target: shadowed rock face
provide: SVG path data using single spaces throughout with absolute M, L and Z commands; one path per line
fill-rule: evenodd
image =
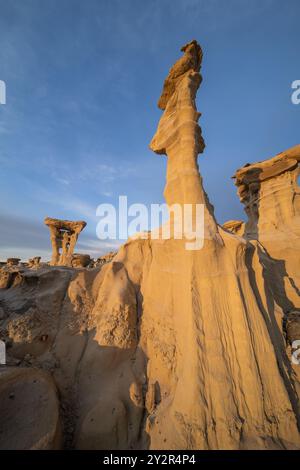
M 203 53 L 200 45 L 194 40 L 182 47 L 181 50 L 184 54 L 171 68 L 167 77 L 164 83 L 162 94 L 158 102 L 158 107 L 163 110 L 165 110 L 168 102 L 174 93 L 179 83 L 189 71 L 199 72 L 201 65 Z M 199 74 L 199 79 L 201 82 L 201 78 Z
M 73 267 L 88 267 L 91 262 L 91 260 L 90 255 L 84 254 L 78 254 L 78 253 L 73 255 L 72 260 L 71 262 Z
M 0 290 L 0 333 L 7 346 L 8 361 L 12 364 L 45 369 L 52 375 L 59 390 L 61 416 L 65 448 L 96 449 L 300 449 L 299 375 L 298 366 L 292 364 L 290 342 L 298 333 L 299 297 L 295 296 L 299 286 L 296 270 L 299 254 L 296 249 L 298 206 L 292 201 L 293 210 L 284 211 L 281 194 L 290 202 L 291 190 L 276 193 L 278 185 L 266 186 L 272 192 L 264 200 L 276 200 L 279 217 L 272 242 L 261 241 L 260 234 L 270 233 L 270 223 L 263 224 L 262 198 L 256 218 L 258 236 L 246 239 L 218 226 L 204 190 L 196 159 L 203 146 L 195 102 L 196 92 L 200 82 L 198 70 L 200 59 L 197 46 L 193 41 L 191 52 L 192 59 L 187 59 L 178 80 L 171 76 L 173 86 L 165 85 L 164 111 L 151 145 L 154 152 L 167 154 L 168 162 L 165 195 L 168 204 L 202 203 L 205 207 L 205 233 L 203 249 L 187 252 L 184 240 L 129 239 L 109 263 L 91 270 L 77 270 L 66 267 L 47 267 L 21 272 L 21 281 Z M 279 174 L 262 180 L 260 176 L 265 170 L 261 164 L 248 181 L 250 167 L 242 169 L 237 178 L 242 197 L 248 200 L 248 185 L 259 182 L 261 192 L 267 183 L 282 177 L 291 182 L 296 168 L 288 163 Z M 288 221 L 288 230 L 281 225 L 283 220 Z

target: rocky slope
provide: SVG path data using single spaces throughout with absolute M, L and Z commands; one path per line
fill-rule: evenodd
M 202 51 L 194 40 L 183 48 L 184 55 L 170 70 L 159 104 L 164 111 L 150 148 L 168 156 L 168 165 L 165 195 L 168 204 L 204 204 L 205 225 L 203 247 L 197 250 L 186 250 L 186 239 L 147 239 L 136 237 L 127 241 L 111 262 L 95 269 L 79 269 L 43 266 L 39 268 L 18 270 L 8 285 L 4 279 L 0 290 L 1 338 L 7 343 L 8 365 L 0 369 L 0 392 L 6 412 L 0 431 L 0 447 L 33 448 L 126 449 L 300 449 L 299 366 L 291 362 L 291 342 L 298 334 L 300 305 L 299 296 L 299 190 L 297 182 L 300 145 L 270 160 L 245 167 L 236 173 L 236 185 L 249 217 L 242 235 L 242 225 L 232 223 L 219 227 L 203 187 L 196 157 L 204 148 L 195 102 L 197 89 L 201 82 L 200 71 Z M 22 394 L 22 383 L 29 380 L 36 381 L 46 406 L 35 414 L 33 401 L 28 392 Z M 21 416 L 15 424 L 22 405 L 35 422 L 35 431 L 28 436 L 28 421 Z M 8 429 L 14 429 L 16 436 L 9 442 L 3 437 Z

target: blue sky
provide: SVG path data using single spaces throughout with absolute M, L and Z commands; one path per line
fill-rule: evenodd
M 238 168 L 246 163 L 265 159 L 299 142 L 300 107 L 291 103 L 291 82 L 300 78 L 299 41 L 300 0 L 4 0 L 0 0 L 0 79 L 7 83 L 7 104 L 0 107 L 0 259 L 16 255 L 25 259 L 34 255 L 50 256 L 50 243 L 47 228 L 42 224 L 45 216 L 87 221 L 88 225 L 81 235 L 77 251 L 89 253 L 96 256 L 113 248 L 114 242 L 100 242 L 96 237 L 96 207 L 103 202 L 115 204 L 119 195 L 127 195 L 130 203 L 162 203 L 165 178 L 166 159 L 150 152 L 148 145 L 155 131 L 161 113 L 156 104 L 169 68 L 180 55 L 180 47 L 195 37 L 205 50 L 202 70 L 203 82 L 198 93 L 197 104 L 202 115 L 200 122 L 206 143 L 205 153 L 198 159 L 205 187 L 220 223 L 230 219 L 245 218 L 231 177 Z

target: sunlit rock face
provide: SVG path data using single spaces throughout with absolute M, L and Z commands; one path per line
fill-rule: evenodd
M 205 238 L 216 238 L 217 227 L 212 210 L 203 187 L 197 161 L 198 154 L 204 152 L 205 144 L 198 121 L 201 115 L 196 108 L 195 100 L 197 91 L 201 83 L 202 78 L 199 72 L 202 60 L 202 49 L 195 40 L 182 47 L 184 55 L 172 66 L 164 83 L 162 94 L 159 100 L 159 106 L 164 112 L 159 122 L 157 130 L 150 144 L 150 148 L 156 153 L 168 155 L 166 182 L 164 194 L 167 203 L 170 207 L 175 204 L 183 205 L 188 204 L 203 204 L 205 216 Z
M 241 233 L 234 222 L 222 228 L 217 223 L 202 184 L 197 158 L 204 148 L 195 101 L 196 93 L 201 80 L 199 73 L 202 57 L 201 47 L 194 41 L 183 47 L 183 56 L 170 70 L 159 103 L 163 113 L 150 147 L 157 153 L 166 154 L 168 161 L 165 194 L 168 205 L 204 204 L 205 226 L 203 248 L 187 251 L 185 239 L 129 239 L 114 256 L 92 269 L 49 267 L 21 272 L 21 282 L 11 283 L 0 291 L 0 332 L 6 343 L 9 363 L 17 367 L 47 369 L 58 389 L 63 440 L 48 440 L 65 448 L 96 449 L 299 449 L 299 371 L 291 360 L 291 343 L 297 335 L 299 302 L 296 264 L 299 259 L 296 219 L 299 215 L 298 190 L 294 179 L 297 169 L 298 150 L 291 150 L 279 173 L 267 172 L 268 163 L 248 175 L 251 165 L 237 172 L 236 178 L 242 202 L 246 203 L 249 220 Z M 8 417 L 7 426 L 15 421 L 13 414 Z M 258 189 L 259 207 L 253 205 Z M 49 430 L 55 429 L 55 421 L 47 424 Z M 16 430 L 22 438 L 23 428 Z M 272 175 L 263 179 L 257 175 Z
M 279 154 L 272 158 L 257 163 L 249 164 L 238 170 L 234 176 L 236 185 L 238 186 L 238 194 L 248 216 L 245 235 L 248 239 L 258 239 L 262 241 L 272 241 L 272 239 L 290 241 L 288 234 L 298 239 L 300 234 L 300 189 L 297 181 L 299 176 L 300 148 L 300 144 L 287 150 Z
M 239 220 L 228 220 L 230 221 L 226 221 L 222 226 L 225 230 L 227 230 L 232 233 L 242 236 L 244 235 L 245 228 L 245 224 L 243 221 Z
M 264 269 L 267 270 L 272 268 L 274 280 L 273 291 L 274 298 L 278 297 L 277 293 L 280 289 L 287 293 L 290 300 L 285 302 L 285 310 L 291 310 L 295 306 L 300 306 L 299 298 L 300 274 L 299 268 L 300 252 L 300 189 L 298 184 L 300 155 L 300 144 L 281 153 L 270 159 L 248 165 L 238 170 L 235 175 L 235 182 L 238 188 L 238 194 L 248 216 L 244 236 L 250 240 L 257 240 L 265 254 L 269 255 L 269 261 Z

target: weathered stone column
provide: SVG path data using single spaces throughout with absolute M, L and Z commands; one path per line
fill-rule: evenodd
M 166 184 L 164 194 L 168 207 L 179 203 L 182 207 L 186 204 L 192 204 L 194 208 L 196 204 L 204 204 L 205 229 L 204 238 L 214 238 L 217 232 L 217 225 L 205 192 L 202 185 L 202 179 L 200 175 L 197 160 L 198 154 L 203 152 L 205 146 L 198 120 L 201 114 L 197 112 L 195 101 L 197 91 L 202 79 L 199 72 L 202 60 L 202 49 L 196 41 L 192 41 L 182 48 L 184 55 L 172 67 L 166 80 L 158 105 L 164 112 L 161 118 L 156 132 L 150 144 L 150 148 L 156 153 L 168 155 Z
M 81 230 L 80 228 L 76 229 L 75 230 L 70 237 L 69 242 L 68 250 L 67 254 L 67 258 L 68 262 L 71 262 L 75 247 L 76 244 L 78 239 L 79 234 Z
M 62 236 L 61 245 L 61 249 L 62 249 L 59 261 L 59 264 L 63 265 L 67 265 L 68 263 L 68 259 L 67 261 L 68 255 L 68 251 L 70 239 L 70 234 L 67 232 L 63 232 Z
M 51 263 L 52 265 L 56 265 L 58 263 L 59 259 L 59 233 L 58 229 L 54 226 L 50 225 L 47 224 L 49 228 L 50 232 L 50 237 L 52 248 L 52 256 Z
M 52 252 L 52 256 L 51 265 L 62 265 L 71 266 L 72 262 L 72 257 L 74 250 L 79 234 L 83 229 L 86 225 L 86 221 L 71 221 L 48 218 L 48 216 L 45 220 L 45 224 L 49 227 L 53 253 Z M 59 251 L 61 247 L 61 254 Z

